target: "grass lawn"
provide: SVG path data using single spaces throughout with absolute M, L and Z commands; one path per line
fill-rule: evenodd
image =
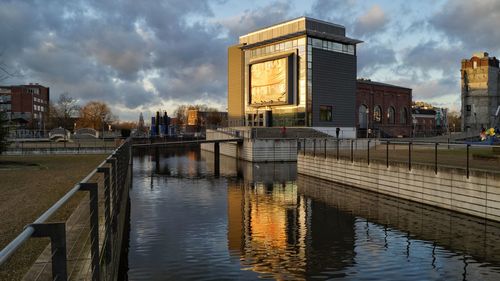
M 0 248 L 4 247 L 22 231 L 24 226 L 32 222 L 58 200 L 77 183 L 87 175 L 100 163 L 105 159 L 107 155 L 41 155 L 39 156 L 0 156 Z M 28 241 L 4 266 L 0 267 L 0 280 L 17 280 L 21 278 L 48 243 L 48 239 L 35 238 Z M 78 204 L 82 195 L 76 196 L 71 200 L 49 220 L 53 221 L 61 221 L 66 219 Z

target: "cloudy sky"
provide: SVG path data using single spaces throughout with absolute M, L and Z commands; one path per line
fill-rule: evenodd
M 437 105 L 458 108 L 460 103 L 460 59 L 471 57 L 473 52 L 486 51 L 493 56 L 500 56 L 500 0 L 422 0 L 418 1 L 394 0 L 328 0 L 298 1 L 180 0 L 152 1 L 119 0 L 107 1 L 100 0 L 44 1 L 0 0 L 0 61 L 21 75 L 2 82 L 4 84 L 38 83 L 51 87 L 51 99 L 55 101 L 61 93 L 67 92 L 82 103 L 92 100 L 105 100 L 121 120 L 137 120 L 140 111 L 148 116 L 159 108 L 171 112 L 180 104 L 205 103 L 226 110 L 226 83 L 227 47 L 237 42 L 239 35 L 284 20 L 304 15 L 344 25 L 347 30 L 347 35 L 364 41 L 358 48 L 358 76 L 412 88 L 414 99 L 427 101 Z

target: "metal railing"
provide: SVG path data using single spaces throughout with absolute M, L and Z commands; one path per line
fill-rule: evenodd
M 130 142 L 128 139 L 110 155 L 79 183 L 75 186 L 31 224 L 27 225 L 23 231 L 3 249 L 0 252 L 0 265 L 4 264 L 23 244 L 33 237 L 49 237 L 51 246 L 44 262 L 42 253 L 42 261 L 34 264 L 25 276 L 26 280 L 79 280 L 83 279 L 100 280 L 115 280 L 117 275 L 120 257 L 121 242 L 125 220 L 126 199 L 131 177 L 131 149 Z M 88 192 L 88 200 L 83 200 L 67 221 L 63 222 L 48 222 L 51 217 L 72 198 L 81 191 Z M 102 207 L 104 212 L 99 212 Z
M 78 154 L 101 153 L 112 153 L 119 145 L 118 141 L 122 140 L 120 139 L 116 141 L 112 140 L 92 139 L 94 140 L 75 140 L 70 142 L 34 141 L 11 141 L 9 146 L 4 153 L 8 155 L 42 154 Z
M 467 143 L 433 142 L 406 141 L 390 140 L 366 139 L 351 139 L 318 138 L 314 139 L 298 139 L 298 154 L 311 155 L 315 157 L 327 157 L 351 161 L 364 162 L 368 165 L 372 162 L 376 161 L 384 164 L 388 167 L 392 165 L 406 165 L 411 172 L 413 166 L 420 165 L 431 166 L 437 175 L 439 168 L 451 168 L 462 169 L 469 179 L 471 170 L 484 171 L 499 173 L 498 168 L 500 164 L 500 145 L 475 144 Z

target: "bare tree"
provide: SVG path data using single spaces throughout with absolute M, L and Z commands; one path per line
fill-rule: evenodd
M 455 111 L 450 111 L 447 116 L 448 122 L 448 127 L 451 131 L 455 132 L 456 131 L 461 131 L 461 115 L 459 112 Z
M 78 115 L 80 110 L 80 106 L 78 104 L 78 100 L 72 97 L 66 92 L 59 96 L 59 98 L 56 104 L 51 104 L 50 109 L 50 120 L 54 127 L 62 127 L 66 129 L 72 129 L 74 125 L 74 120 Z
M 11 70 L 9 66 L 1 59 L 3 55 L 3 52 L 0 52 L 0 82 L 1 82 L 10 78 L 13 77 L 19 76 L 19 73 L 16 72 Z

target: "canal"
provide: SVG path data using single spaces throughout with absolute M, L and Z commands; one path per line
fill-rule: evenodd
M 355 280 L 500 280 L 500 225 L 444 210 L 342 186 L 298 174 L 294 163 L 248 163 L 221 156 L 220 176 L 214 176 L 213 154 L 195 149 L 176 149 L 157 151 L 138 151 L 134 157 L 133 165 L 134 173 L 133 186 L 130 192 L 130 226 L 126 236 L 125 263 L 122 273 L 129 280 L 245 280 L 268 279 L 277 280 L 332 279 Z

